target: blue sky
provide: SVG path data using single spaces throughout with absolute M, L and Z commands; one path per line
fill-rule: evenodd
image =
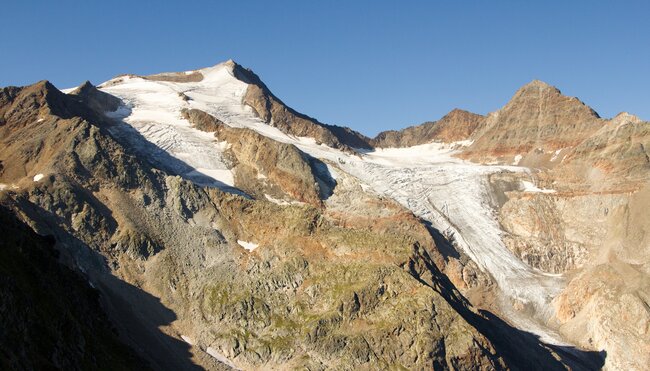
M 327 123 L 349 126 L 368 135 L 437 119 L 456 107 L 484 114 L 502 107 L 521 85 L 538 78 L 560 88 L 565 94 L 579 97 L 606 118 L 625 110 L 650 120 L 650 1 L 270 1 L 20 1 L 4 2 L 0 19 L 4 35 L 0 40 L 0 86 L 29 84 L 45 78 L 61 88 L 75 86 L 87 79 L 97 84 L 121 73 L 143 74 L 193 69 L 232 59 L 254 70 L 278 97 L 294 108 Z

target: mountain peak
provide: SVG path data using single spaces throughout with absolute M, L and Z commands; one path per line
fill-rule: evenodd
M 557 95 L 561 95 L 561 91 L 555 87 L 543 81 L 535 79 L 520 88 L 515 95 L 515 97 L 522 95 L 526 96 L 529 95 L 537 95 L 543 93 L 547 94 L 549 93 Z
M 444 116 L 441 120 L 446 119 L 453 119 L 470 117 L 481 117 L 483 116 L 463 109 L 458 108 L 454 108 Z
M 540 80 L 533 80 L 520 88 L 504 108 L 505 109 L 521 108 L 526 109 L 532 109 L 536 107 L 545 111 L 554 110 L 559 110 L 558 113 L 562 113 L 560 107 L 567 111 L 562 114 L 581 114 L 595 118 L 600 118 L 597 112 L 577 98 L 563 95 L 558 88 Z M 544 104 L 540 105 L 542 101 Z
M 553 86 L 541 80 L 535 79 L 530 82 L 524 85 L 524 87 L 531 87 L 540 88 L 544 88 L 546 89 L 551 88 L 556 89 Z
M 70 94 L 77 95 L 94 90 L 97 88 L 88 80 L 86 80 L 86 81 L 70 92 Z

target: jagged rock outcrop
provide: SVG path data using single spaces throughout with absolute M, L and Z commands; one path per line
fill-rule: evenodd
M 435 141 L 447 143 L 468 140 L 476 128 L 482 123 L 485 118 L 483 116 L 459 109 L 454 109 L 438 121 L 432 122 L 427 122 L 420 125 L 409 127 L 398 131 L 392 130 L 379 133 L 370 143 L 375 147 L 407 147 L 429 143 Z

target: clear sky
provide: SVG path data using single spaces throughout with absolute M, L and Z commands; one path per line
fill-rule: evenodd
M 368 135 L 440 118 L 455 107 L 484 114 L 502 107 L 520 86 L 536 78 L 559 87 L 565 94 L 579 97 L 606 118 L 626 110 L 650 121 L 650 0 L 616 1 L 450 1 L 175 1 L 38 1 L 4 1 L 0 15 L 0 86 L 29 84 L 46 78 L 62 89 L 89 80 L 96 85 L 120 73 L 145 74 L 193 69 L 212 65 L 230 58 L 254 70 L 277 96 L 295 109 L 327 123 L 349 126 Z

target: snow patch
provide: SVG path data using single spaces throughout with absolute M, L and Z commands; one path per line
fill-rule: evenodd
M 554 154 L 550 160 L 551 162 L 555 161 L 558 157 L 560 153 L 563 149 L 559 149 L 555 151 Z
M 4 190 L 8 188 L 8 185 L 6 184 L 0 183 L 0 191 Z
M 36 174 L 33 178 L 34 181 L 37 182 L 41 180 L 44 176 L 42 173 L 38 173 L 40 174 Z
M 252 252 L 253 251 L 259 246 L 258 244 L 241 240 L 237 240 L 237 243 L 245 249 Z
M 225 364 L 230 367 L 234 369 L 239 370 L 234 363 L 221 354 L 215 349 L 211 347 L 206 348 L 206 353 L 218 360 L 220 362 Z
M 180 336 L 184 341 L 190 345 L 194 345 L 194 344 L 192 340 L 189 336 L 184 335 L 180 335 Z
M 549 189 L 543 189 L 539 188 L 534 184 L 532 182 L 526 181 L 521 181 L 523 187 L 523 191 L 525 192 L 538 193 L 555 193 L 556 191 L 557 190 Z
M 290 202 L 278 199 L 275 198 L 270 195 L 266 194 L 264 194 L 265 198 L 269 201 L 283 206 L 291 204 L 290 203 Z
M 517 166 L 523 157 L 521 154 L 519 154 L 514 157 L 514 160 L 512 164 L 513 165 Z
M 275 198 L 272 196 L 268 194 L 264 194 L 265 198 L 269 201 L 282 206 L 291 205 L 304 205 L 304 203 L 299 201 L 294 200 L 288 201 Z

